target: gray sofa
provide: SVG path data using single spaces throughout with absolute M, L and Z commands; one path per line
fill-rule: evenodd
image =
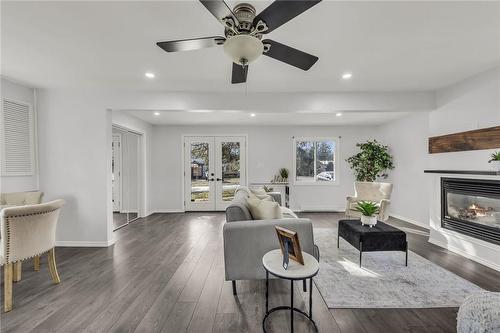
M 297 218 L 295 214 L 283 207 L 284 215 L 291 217 L 273 220 L 253 220 L 252 216 L 246 202 L 248 197 L 247 191 L 241 190 L 236 192 L 234 199 L 226 210 L 226 222 L 223 227 L 224 256 L 225 264 L 225 277 L 227 281 L 231 280 L 233 283 L 233 293 L 236 294 L 236 280 L 242 280 L 265 279 L 265 271 L 262 266 L 262 258 L 264 254 L 271 250 L 279 248 L 279 244 L 274 226 L 280 226 L 297 232 L 302 250 L 314 256 L 319 260 L 319 249 L 314 243 L 312 223 L 309 219 L 301 218 Z M 273 195 L 276 201 L 280 202 L 276 196 L 278 193 Z

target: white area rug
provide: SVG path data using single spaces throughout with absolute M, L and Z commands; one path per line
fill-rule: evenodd
M 484 290 L 474 284 L 440 267 L 426 259 L 410 251 L 408 259 L 408 267 L 405 267 L 405 252 L 369 252 L 363 253 L 362 268 L 359 267 L 359 251 L 341 238 L 340 243 L 340 249 L 337 249 L 337 229 L 327 228 L 314 228 L 315 241 L 320 249 L 320 270 L 314 281 L 329 308 L 421 308 L 444 307 L 458 307 L 468 295 Z

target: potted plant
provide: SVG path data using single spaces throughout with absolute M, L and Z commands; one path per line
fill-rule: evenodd
M 364 143 L 358 143 L 356 146 L 360 148 L 360 152 L 350 157 L 346 160 L 353 170 L 357 181 L 373 182 L 378 178 L 387 178 L 387 171 L 394 168 L 392 155 L 390 155 L 388 146 L 380 144 L 375 140 L 371 141 L 368 141 Z
M 490 161 L 489 159 L 488 163 L 492 163 L 494 167 L 497 172 L 500 172 L 500 151 L 497 151 L 491 154 L 491 156 Z
M 279 170 L 279 174 L 281 178 L 282 183 L 283 182 L 286 182 L 288 179 L 289 174 L 289 170 L 286 168 L 280 168 Z
M 364 225 L 368 225 L 371 227 L 377 224 L 377 218 L 376 214 L 380 213 L 379 212 L 379 205 L 376 203 L 369 201 L 359 201 L 361 202 L 357 202 L 356 207 L 353 209 L 361 213 L 361 223 Z

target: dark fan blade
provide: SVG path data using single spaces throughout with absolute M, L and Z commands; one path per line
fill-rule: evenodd
M 232 78 L 231 83 L 233 84 L 242 83 L 246 82 L 248 71 L 248 65 L 244 67 L 240 65 L 233 62 L 232 67 Z
M 276 0 L 259 14 L 254 18 L 253 22 L 254 26 L 261 20 L 265 22 L 268 28 L 269 29 L 262 33 L 268 33 L 279 27 L 295 17 L 299 15 L 315 5 L 322 0 Z
M 275 59 L 286 63 L 304 70 L 309 70 L 316 62 L 319 58 L 304 52 L 285 45 L 272 40 L 267 39 L 262 41 L 264 45 L 269 45 L 268 51 L 263 53 L 263 54 Z
M 211 47 L 224 44 L 226 38 L 219 36 L 215 36 L 213 37 L 208 37 L 191 39 L 170 41 L 157 42 L 156 44 L 161 48 L 167 52 L 174 52 L 183 51 L 194 50 Z
M 212 13 L 212 15 L 224 25 L 226 24 L 221 20 L 224 18 L 230 16 L 233 20 L 236 27 L 239 24 L 237 19 L 234 14 L 228 6 L 223 0 L 199 0 L 206 8 L 206 9 Z

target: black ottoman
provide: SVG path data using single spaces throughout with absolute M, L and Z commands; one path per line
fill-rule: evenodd
M 360 268 L 362 261 L 362 252 L 387 251 L 402 251 L 406 253 L 406 261 L 405 265 L 407 266 L 408 262 L 408 245 L 405 232 L 382 222 L 378 221 L 376 225 L 372 227 L 365 225 L 364 227 L 359 220 L 340 220 L 338 226 L 338 248 L 340 237 L 341 237 L 361 252 L 359 262 Z

